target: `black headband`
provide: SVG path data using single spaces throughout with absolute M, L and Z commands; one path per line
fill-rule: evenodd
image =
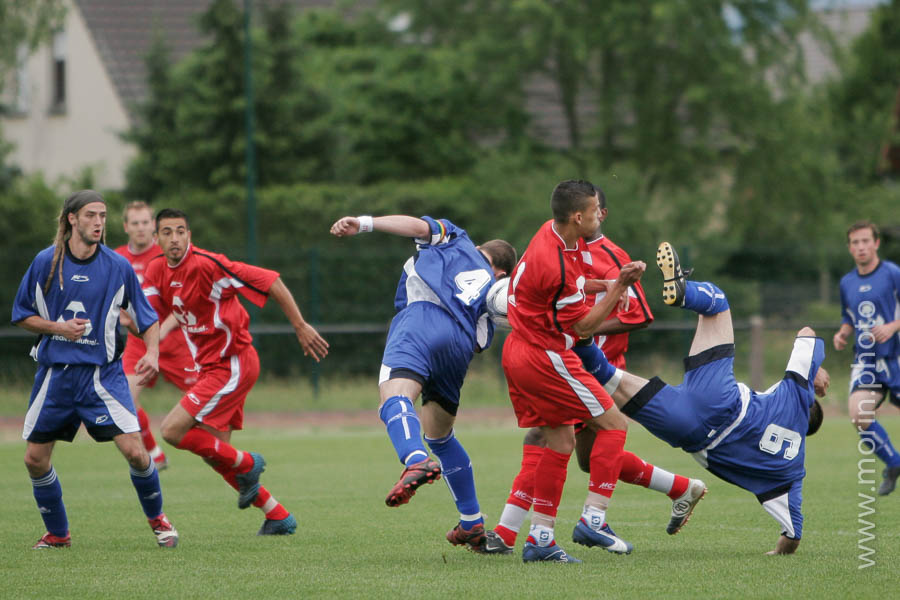
M 66 199 L 63 208 L 64 217 L 70 213 L 76 213 L 87 204 L 95 202 L 100 202 L 105 204 L 105 201 L 100 193 L 90 189 L 86 189 L 74 193 Z

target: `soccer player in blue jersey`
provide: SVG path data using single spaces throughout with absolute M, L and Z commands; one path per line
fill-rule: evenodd
M 140 429 L 120 358 L 123 345 L 118 335 L 120 309 L 125 309 L 148 349 L 135 368 L 143 384 L 158 372 L 158 317 L 145 298 L 133 269 L 127 260 L 104 245 L 107 208 L 100 193 L 84 189 L 67 197 L 60 213 L 55 244 L 37 254 L 21 282 L 12 310 L 12 323 L 40 336 L 32 351 L 38 367 L 22 434 L 26 442 L 25 463 L 32 480 L 34 496 L 48 532 L 34 545 L 35 549 L 71 546 L 71 540 L 61 485 L 50 459 L 56 440 L 72 441 L 81 423 L 96 441 L 113 441 L 129 463 L 132 482 L 159 547 L 176 547 L 179 535 L 164 514 L 158 473 L 141 440 Z
M 687 280 L 674 250 L 669 243 L 663 242 L 658 249 L 657 262 L 664 275 L 664 303 L 699 313 L 699 321 L 685 365 L 685 377 L 680 385 L 670 386 L 657 377 L 648 380 L 608 365 L 600 353 L 586 368 L 594 372 L 621 410 L 662 440 L 693 455 L 698 462 L 716 476 L 755 494 L 762 506 L 779 524 L 782 532 L 772 554 L 789 554 L 796 551 L 801 537 L 803 517 L 801 509 L 806 437 L 815 433 L 821 425 L 822 410 L 814 395 L 823 396 L 829 384 L 829 375 L 821 365 L 824 359 L 824 341 L 808 326 L 798 332 L 783 379 L 763 392 L 758 392 L 735 380 L 733 369 L 734 339 L 730 310 L 725 294 L 712 283 Z
M 481 552 L 485 536 L 482 516 L 476 494 L 472 466 L 468 454 L 455 436 L 453 427 L 458 408 L 461 387 L 472 357 L 491 344 L 494 326 L 485 312 L 485 296 L 496 279 L 506 276 L 516 264 L 516 250 L 504 240 L 493 240 L 476 247 L 464 230 L 445 219 L 394 215 L 378 217 L 343 217 L 332 226 L 331 233 L 339 237 L 374 231 L 415 238 L 417 253 L 405 263 L 395 298 L 396 314 L 390 326 L 379 379 L 380 399 L 379 413 L 400 461 L 406 466 L 385 500 L 388 507 L 406 504 L 422 484 L 435 482 L 443 474 L 460 514 L 460 523 L 447 534 L 448 542 Z M 421 422 L 412 404 L 421 392 L 422 397 Z M 428 445 L 440 462 L 431 459 L 422 439 L 422 431 Z
M 879 259 L 878 252 L 880 241 L 879 231 L 875 223 L 860 221 L 851 226 L 847 231 L 848 249 L 857 266 L 840 280 L 842 323 L 832 341 L 836 350 L 843 350 L 852 338 L 855 356 L 851 371 L 848 407 L 850 418 L 863 443 L 885 463 L 882 482 L 878 490 L 878 495 L 886 495 L 894 491 L 900 471 L 900 457 L 883 426 L 875 418 L 875 412 L 887 397 L 895 405 L 900 406 L 900 267 L 892 262 Z

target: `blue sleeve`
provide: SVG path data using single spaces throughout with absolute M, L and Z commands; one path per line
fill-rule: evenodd
M 144 333 L 153 323 L 158 321 L 158 315 L 152 307 L 144 294 L 139 281 L 133 269 L 126 261 L 127 269 L 122 269 L 125 291 L 125 297 L 128 302 L 128 307 L 127 311 L 135 322 L 140 333 Z
M 841 314 L 841 322 L 842 324 L 846 323 L 852 326 L 854 324 L 847 310 L 848 304 L 845 293 L 844 286 L 842 281 L 839 288 L 840 292 Z
M 781 534 L 792 539 L 801 539 L 803 522 L 802 507 L 802 479 L 796 479 L 789 487 L 781 488 L 776 493 L 757 497 L 763 507 L 781 526 Z
M 458 227 L 448 220 L 444 219 L 437 219 L 427 216 L 422 216 L 422 220 L 429 224 L 431 233 L 429 238 L 416 238 L 415 241 L 418 245 L 424 246 L 445 243 L 455 238 L 466 234 L 465 230 Z
M 41 306 L 43 303 L 43 293 L 37 291 L 42 282 L 39 281 L 38 271 L 41 271 L 37 259 L 34 260 L 22 280 L 18 289 L 13 306 L 11 322 L 15 324 L 31 316 L 39 316 L 49 320 L 49 315 L 46 314 L 46 306 L 43 304 L 43 315 L 41 312 Z M 41 302 L 38 302 L 36 297 L 39 292 L 41 296 Z

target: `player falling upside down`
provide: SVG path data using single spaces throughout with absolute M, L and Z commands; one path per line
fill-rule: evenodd
M 270 296 L 275 299 L 293 326 L 304 353 L 318 360 L 327 354 L 328 345 L 303 318 L 291 294 L 277 272 L 238 262 L 193 246 L 187 215 L 180 210 L 162 209 L 156 216 L 157 235 L 164 254 L 151 260 L 145 271 L 145 294 L 160 314 L 166 317 L 172 312 L 190 341 L 200 371 L 198 380 L 164 419 L 162 426 L 163 438 L 172 445 L 200 456 L 239 492 L 238 507 L 244 509 L 252 504 L 262 510 L 266 517 L 258 535 L 286 535 L 295 532 L 297 521 L 258 481 L 266 462 L 260 454 L 238 450 L 230 444 L 232 431 L 242 429 L 244 403 L 259 374 L 259 360 L 249 332 L 249 315 L 238 300 L 238 293 L 260 307 Z
M 123 225 L 129 242 L 115 249 L 117 253 L 125 257 L 132 266 L 139 280 L 143 285 L 144 271 L 150 259 L 162 253 L 156 241 L 155 225 L 151 208 L 145 202 L 135 201 L 125 206 L 123 217 Z M 122 359 L 122 365 L 135 406 L 141 430 L 141 437 L 145 447 L 160 471 L 167 468 L 168 462 L 165 454 L 152 433 L 148 416 L 139 402 L 140 394 L 145 387 L 154 387 L 157 377 L 152 378 L 144 384 L 139 384 L 139 377 L 135 371 L 135 365 L 145 352 L 144 343 L 130 330 Z M 178 329 L 159 341 L 159 369 L 164 378 L 185 393 L 197 380 L 198 369 L 182 332 Z M 122 321 L 130 329 L 131 321 L 123 310 Z
M 446 220 L 395 215 L 379 217 L 342 217 L 331 227 L 331 234 L 341 237 L 375 230 L 415 239 L 418 252 L 405 263 L 395 298 L 396 314 L 390 326 L 379 378 L 380 404 L 379 413 L 399 459 L 405 466 L 403 473 L 386 498 L 387 506 L 397 506 L 407 503 L 421 485 L 438 480 L 442 471 L 460 514 L 459 524 L 446 535 L 450 543 L 481 552 L 484 542 L 484 527 L 476 492 L 471 462 L 453 428 L 459 404 L 460 390 L 470 362 L 475 353 L 488 347 L 493 337 L 493 325 L 485 311 L 485 297 L 495 279 L 507 275 L 516 263 L 515 249 L 504 240 L 493 240 L 475 247 L 465 231 Z M 422 421 L 416 413 L 412 403 L 422 394 Z M 422 441 L 423 430 L 426 442 L 440 462 L 431 459 Z

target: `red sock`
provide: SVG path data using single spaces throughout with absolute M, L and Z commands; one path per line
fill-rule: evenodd
M 148 416 L 143 408 L 138 408 L 137 412 L 137 416 L 140 428 L 140 432 L 143 444 L 148 452 L 152 451 L 153 449 L 157 447 L 157 443 L 152 433 Z
M 194 427 L 186 433 L 177 446 L 180 449 L 188 450 L 223 467 L 227 467 L 237 473 L 246 473 L 253 465 L 252 455 L 244 451 L 240 464 L 235 467 L 239 451 L 226 442 L 219 439 L 209 432 L 198 427 Z
M 529 510 L 533 501 L 534 489 L 534 475 L 537 465 L 543 454 L 543 448 L 538 446 L 530 445 L 523 445 L 523 456 L 520 470 L 513 482 L 509 497 L 508 496 L 507 503 L 517 506 L 525 510 Z
M 517 532 L 513 531 L 506 527 L 502 525 L 498 525 L 493 528 L 494 532 L 498 534 L 507 546 L 513 547 L 515 545 L 517 537 Z
M 567 474 L 567 466 L 571 455 L 557 452 L 549 448 L 543 448 L 542 456 L 536 467 L 534 475 L 534 511 L 552 518 L 556 517 Z
M 221 474 L 227 483 L 237 491 L 239 488 L 236 478 L 236 472 L 232 469 L 227 468 L 223 466 L 213 466 L 214 470 Z M 289 513 L 279 502 L 265 514 L 267 519 L 276 520 L 281 520 L 287 517 Z M 271 494 L 264 486 L 260 485 L 258 496 L 253 502 L 253 506 L 262 509 L 272 496 Z
M 624 445 L 627 433 L 623 430 L 601 430 L 597 431 L 590 458 L 590 474 L 589 491 L 608 497 L 611 497 L 620 473 L 624 457 Z
M 623 460 L 619 476 L 619 480 L 627 483 L 641 486 L 645 488 L 649 486 L 654 467 L 652 464 L 646 462 L 631 452 L 623 451 Z
M 670 499 L 675 500 L 686 492 L 689 485 L 689 478 L 675 474 L 673 484 L 671 489 L 667 495 Z

